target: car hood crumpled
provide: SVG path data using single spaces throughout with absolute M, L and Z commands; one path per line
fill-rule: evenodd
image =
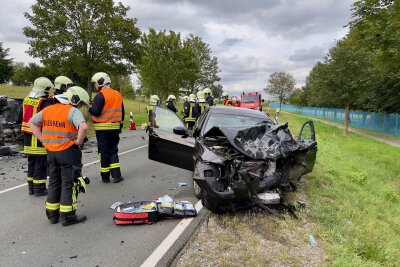
M 219 130 L 235 148 L 246 156 L 258 160 L 276 160 L 287 156 L 296 151 L 302 151 L 306 150 L 311 146 L 313 142 L 305 141 L 295 141 L 288 128 L 288 124 L 286 122 L 285 124 L 268 126 L 269 125 L 263 125 L 245 128 L 241 127 L 234 127 L 216 126 L 211 129 L 204 135 L 211 136 Z

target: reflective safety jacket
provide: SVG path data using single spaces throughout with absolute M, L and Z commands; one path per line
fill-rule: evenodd
M 224 105 L 225 106 L 232 106 L 232 101 L 230 99 L 226 99 L 228 100 L 225 100 Z
M 93 121 L 95 130 L 120 130 L 120 123 L 123 121 L 122 116 L 122 107 L 123 103 L 121 94 L 117 91 L 113 89 L 109 88 L 103 88 L 100 93 L 104 95 L 104 105 L 101 112 L 100 116 L 92 116 Z
M 196 118 L 193 113 L 194 113 L 193 110 L 195 106 L 195 103 L 190 103 L 190 104 L 189 108 L 188 106 L 189 112 L 188 116 L 184 118 L 184 120 L 186 123 L 191 122 L 195 122 L 196 120 Z
M 23 101 L 23 113 L 21 130 L 24 134 L 23 148 L 24 154 L 29 155 L 46 155 L 47 153 L 45 148 L 41 142 L 33 135 L 31 130 L 28 124 L 29 120 L 37 113 L 40 111 L 43 105 L 43 98 L 36 98 L 26 97 Z
M 43 98 L 36 98 L 26 97 L 23 101 L 23 113 L 21 131 L 25 133 L 32 134 L 32 132 L 28 124 L 29 120 L 36 114 L 40 111 L 40 107 L 43 100 Z
M 78 130 L 73 124 L 68 121 L 68 114 L 72 107 L 71 105 L 67 105 L 59 103 L 48 107 L 42 111 L 43 116 L 42 127 L 42 142 L 48 151 L 54 151 L 52 152 L 62 151 L 72 146 L 78 134 Z

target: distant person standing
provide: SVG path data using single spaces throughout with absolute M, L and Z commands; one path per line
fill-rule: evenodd
M 23 101 L 23 114 L 21 131 L 24 133 L 24 154 L 27 155 L 28 163 L 27 181 L 28 185 L 29 195 L 42 196 L 47 195 L 46 183 L 47 177 L 47 152 L 41 141 L 32 133 L 32 130 L 28 123 L 33 116 L 41 111 L 46 107 L 50 105 L 48 98 L 50 89 L 54 87 L 53 83 L 46 77 L 40 77 L 35 80 L 32 90 L 29 94 Z
M 176 97 L 173 95 L 169 95 L 167 99 L 167 108 L 175 113 L 177 112 L 177 110 L 174 104 L 176 100 Z
M 195 107 L 196 101 L 196 97 L 194 94 L 190 94 L 189 97 L 189 101 L 185 102 L 184 105 L 184 120 L 187 125 L 188 129 L 193 129 L 193 127 L 197 118 L 198 118 L 200 114 L 198 114 L 197 110 Z
M 160 100 L 158 96 L 156 95 L 151 95 L 150 98 L 149 104 L 146 108 L 146 110 L 148 114 L 148 126 L 150 126 L 152 125 L 153 117 L 153 110 L 155 106 L 159 106 L 160 102 Z
M 210 88 L 207 88 L 203 89 L 205 100 L 208 104 L 209 106 L 213 106 L 214 104 L 214 99 L 211 94 L 212 94 L 212 90 Z
M 94 74 L 91 80 L 94 83 L 95 89 L 98 93 L 95 97 L 92 105 L 89 109 L 94 125 L 98 146 L 98 150 L 100 161 L 100 171 L 103 183 L 110 183 L 110 176 L 114 179 L 114 183 L 120 182 L 124 179 L 121 174 L 118 152 L 118 146 L 120 138 L 119 135 L 122 129 L 124 118 L 124 108 L 122 96 L 119 92 L 110 87 L 111 80 L 108 74 L 103 72 L 99 72 Z

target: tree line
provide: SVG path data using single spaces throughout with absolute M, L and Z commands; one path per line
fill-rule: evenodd
M 295 91 L 289 99 L 289 103 L 308 106 L 319 106 L 345 108 L 345 110 L 354 109 L 391 113 L 400 111 L 400 30 L 399 26 L 400 16 L 400 2 L 392 0 L 357 0 L 352 7 L 352 19 L 347 26 L 351 31 L 342 39 L 337 41 L 322 61 L 316 63 L 307 78 L 305 86 L 300 90 Z
M 191 35 L 183 39 L 179 33 L 172 31 L 157 31 L 153 29 L 149 29 L 148 33 L 142 33 L 136 25 L 138 19 L 127 17 L 129 7 L 111 0 L 38 0 L 31 6 L 31 12 L 24 13 L 25 18 L 30 22 L 31 26 L 24 27 L 23 32 L 29 39 L 29 46 L 28 54 L 40 60 L 43 66 L 30 62 L 27 66 L 7 58 L 9 51 L 0 44 L 0 70 L 6 69 L 3 65 L 8 67 L 8 73 L 0 78 L 0 82 L 11 80 L 18 85 L 30 84 L 37 76 L 46 76 L 50 78 L 60 75 L 67 75 L 78 84 L 86 88 L 91 96 L 92 90 L 90 79 L 93 74 L 99 71 L 105 71 L 113 76 L 121 90 L 134 97 L 133 87 L 128 75 L 135 73 L 139 80 L 140 92 L 146 95 L 155 94 L 165 97 L 170 94 L 178 94 L 180 89 L 185 89 L 190 93 L 206 87 L 212 87 L 215 91 L 222 90 L 220 85 L 216 84 L 220 79 L 218 75 L 219 70 L 217 57 L 213 56 L 210 47 L 199 37 Z

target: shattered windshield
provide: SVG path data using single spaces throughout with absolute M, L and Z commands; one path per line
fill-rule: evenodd
M 215 126 L 219 126 L 248 127 L 264 125 L 271 126 L 274 124 L 271 120 L 266 117 L 252 117 L 240 115 L 226 114 L 213 114 L 209 119 L 206 124 L 204 132 L 206 132 Z

